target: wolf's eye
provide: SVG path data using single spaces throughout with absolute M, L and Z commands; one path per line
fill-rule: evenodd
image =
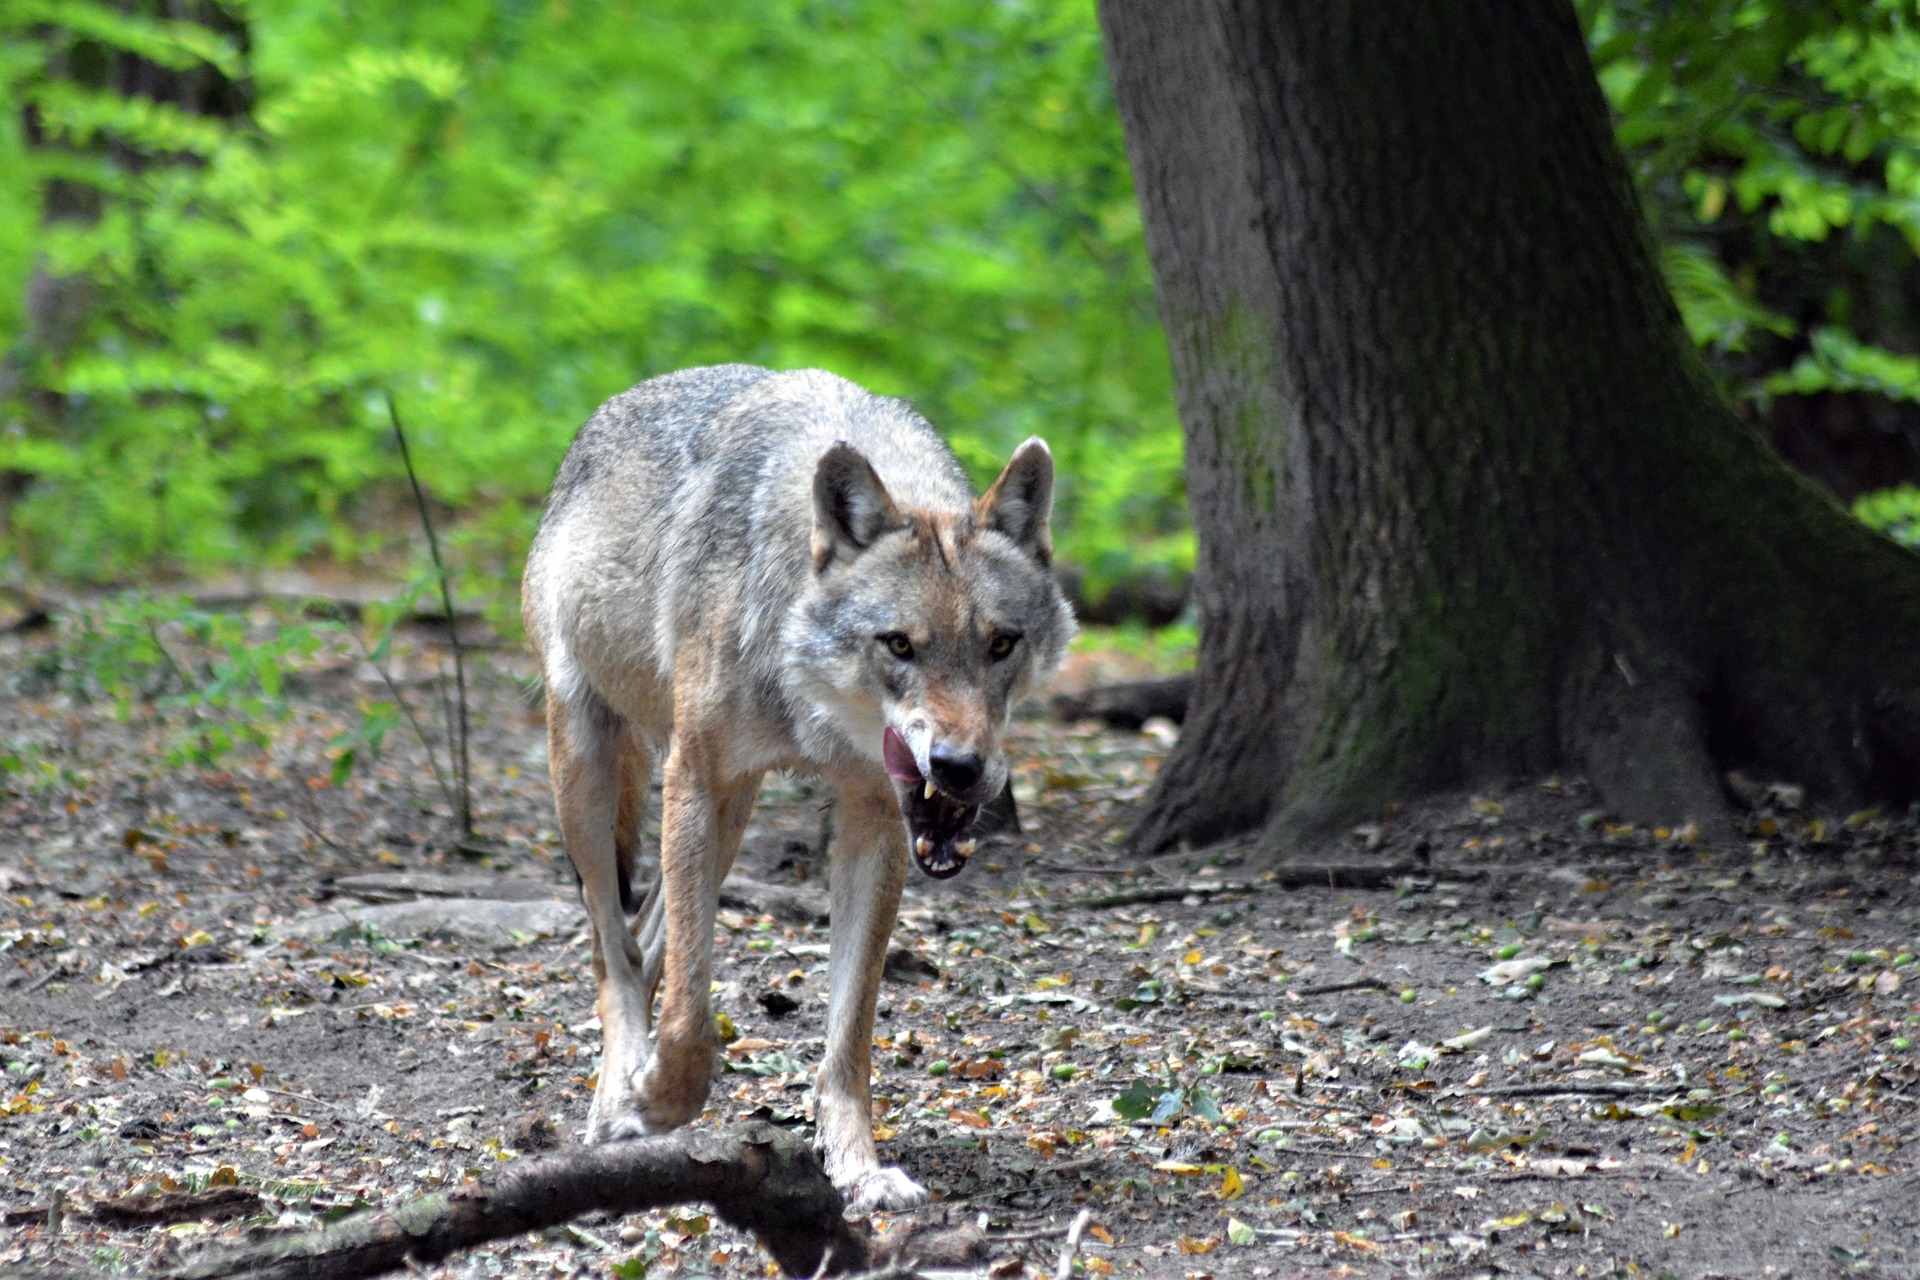
M 1001 633 L 993 638 L 989 645 L 988 653 L 991 659 L 997 662 L 1006 658 L 1012 653 L 1021 637 L 1017 634 L 1009 633 Z
M 914 648 L 909 638 L 903 633 L 884 633 L 877 637 L 887 648 L 892 655 L 901 660 L 908 661 L 914 657 Z

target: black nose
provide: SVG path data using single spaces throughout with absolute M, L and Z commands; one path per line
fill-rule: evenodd
M 929 753 L 931 779 L 938 788 L 956 797 L 963 797 L 979 785 L 984 773 L 984 761 L 979 753 L 959 749 L 943 743 L 935 743 Z

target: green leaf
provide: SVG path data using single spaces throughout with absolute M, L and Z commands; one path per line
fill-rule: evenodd
M 1160 1101 L 1160 1093 L 1144 1080 L 1135 1080 L 1112 1102 L 1114 1113 L 1123 1120 L 1132 1121 L 1142 1120 L 1153 1114 Z

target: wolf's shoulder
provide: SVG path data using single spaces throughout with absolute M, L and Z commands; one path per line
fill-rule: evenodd
M 650 378 L 604 402 L 578 431 L 555 478 L 549 507 L 561 507 L 573 494 L 616 467 L 626 456 L 645 450 L 649 444 L 690 438 L 748 389 L 767 378 L 776 376 L 772 370 L 745 364 L 725 364 L 684 369 Z

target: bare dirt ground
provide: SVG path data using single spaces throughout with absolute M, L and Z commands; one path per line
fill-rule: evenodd
M 1736 841 L 1609 825 L 1573 781 L 1536 781 L 1401 812 L 1302 862 L 1408 866 L 1379 890 L 1284 884 L 1219 853 L 1129 863 L 1115 850 L 1168 738 L 1033 718 L 1015 735 L 1025 834 L 991 844 L 956 881 L 911 883 L 880 1012 L 875 1085 L 883 1151 L 934 1192 L 922 1219 L 985 1223 L 993 1276 L 1052 1276 L 1068 1221 L 1091 1208 L 1074 1274 L 1164 1276 L 1920 1276 L 1917 846 L 1912 815 L 1808 816 L 1775 790 Z M 331 786 L 327 744 L 378 683 L 353 662 L 315 662 L 297 679 L 295 716 L 265 753 L 234 753 L 216 772 L 163 765 L 164 717 L 75 704 L 34 677 L 45 634 L 4 642 L 0 788 L 0 1261 L 139 1272 L 217 1241 L 455 1185 L 575 1137 L 600 1048 L 584 934 L 547 794 L 542 723 L 523 658 L 497 652 L 476 675 L 475 801 L 490 857 L 447 852 L 447 817 L 417 744 L 396 731 L 380 761 Z M 823 798 L 802 780 L 770 779 L 740 870 L 762 886 L 724 908 L 716 931 L 718 995 L 732 1037 L 704 1125 L 757 1115 L 804 1126 L 826 985 L 817 846 Z M 497 1244 L 432 1270 L 462 1276 L 765 1275 L 765 1255 L 692 1207 Z M 226 1188 L 224 1218 L 205 1197 L 157 1222 L 130 1226 L 86 1213 L 112 1197 Z

